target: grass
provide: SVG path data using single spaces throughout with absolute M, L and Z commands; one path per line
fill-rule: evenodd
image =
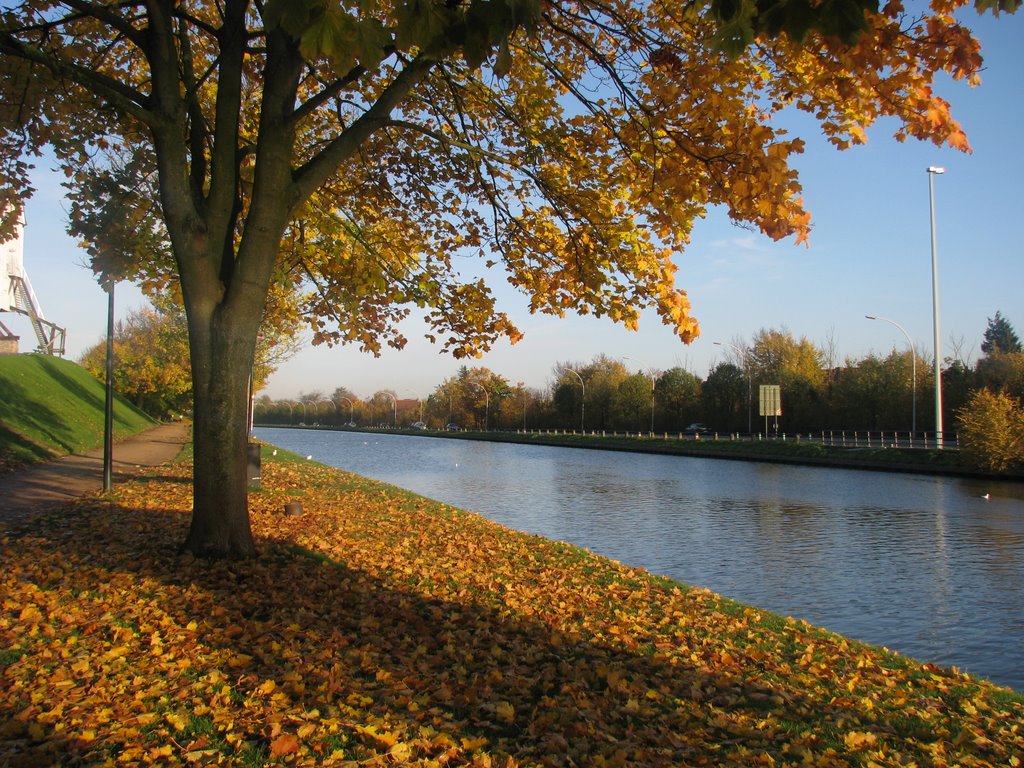
M 956 671 L 923 663 L 602 558 L 587 550 L 506 529 L 481 517 L 265 447 L 260 491 L 249 496 L 252 521 L 262 556 L 250 562 L 207 562 L 176 554 L 191 512 L 188 461 L 158 469 L 117 489 L 0 529 L 0 728 L 0 766 L 71 764 L 302 766 L 650 766 L 1017 766 L 1024 751 L 1024 695 Z M 306 515 L 287 517 L 281 509 L 299 490 Z
M 63 455 L 95 449 L 102 445 L 104 433 L 105 386 L 75 363 L 46 355 L 0 355 L 0 390 L 5 394 L 0 400 L 0 471 L 54 458 Z M 122 398 L 116 398 L 113 423 L 115 440 L 137 433 L 153 425 L 154 421 Z

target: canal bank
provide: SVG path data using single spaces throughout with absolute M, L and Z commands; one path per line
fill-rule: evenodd
M 1024 624 L 1024 484 L 918 474 L 862 471 L 744 461 L 712 461 L 699 457 L 588 450 L 488 441 L 429 439 L 386 432 L 370 433 L 259 428 L 255 437 L 321 462 L 475 512 L 510 528 L 569 543 L 683 583 L 703 586 L 728 597 L 938 664 L 955 665 L 1024 690 L 1024 671 L 1019 664 Z
M 262 556 L 249 562 L 213 563 L 175 555 L 172 545 L 184 535 L 192 505 L 187 463 L 163 467 L 120 487 L 117 499 L 89 499 L 0 536 L 6 606 L 0 625 L 5 686 L 0 686 L 0 708 L 11 715 L 0 730 L 0 764 L 199 763 L 203 764 L 549 766 L 682 766 L 1014 765 L 1024 751 L 1024 697 L 950 668 L 920 662 L 644 572 L 564 544 L 520 533 L 472 514 L 268 448 L 263 452 L 263 488 L 250 497 L 251 518 Z M 281 510 L 300 498 L 306 514 L 290 517 Z
M 557 431 L 454 431 L 306 426 L 292 427 L 266 424 L 262 427 L 406 435 L 422 437 L 638 453 L 848 469 L 920 474 L 1015 482 L 1024 482 L 1024 468 L 998 473 L 982 470 L 970 465 L 958 449 L 943 449 L 908 447 L 906 437 L 902 443 L 894 433 L 829 433 L 826 445 L 821 439 L 797 436 L 757 439 L 741 438 L 729 435 L 675 436 L 668 433 L 634 433 L 614 434 L 591 432 L 584 434 L 569 430 Z

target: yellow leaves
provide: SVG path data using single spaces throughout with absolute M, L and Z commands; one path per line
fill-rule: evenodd
M 546 764 L 675 766 L 681 762 L 732 767 L 759 765 L 1011 765 L 1024 748 L 1024 705 L 1010 693 L 948 670 L 920 665 L 796 622 L 722 600 L 709 591 L 672 584 L 569 546 L 515 533 L 476 516 L 408 497 L 368 481 L 304 462 L 301 471 L 267 461 L 261 493 L 252 496 L 254 530 L 261 539 L 262 558 L 254 563 L 213 564 L 168 556 L 163 543 L 185 530 L 189 500 L 175 481 L 122 485 L 119 505 L 62 516 L 59 524 L 77 526 L 73 537 L 42 522 L 39 539 L 10 538 L 0 554 L 19 576 L 3 579 L 0 644 L 17 650 L 17 660 L 5 666 L 0 705 L 15 715 L 0 726 L 0 765 L 11 748 L 37 743 L 61 751 L 27 764 L 76 763 L 243 764 L 254 754 L 287 765 L 542 765 Z M 283 519 L 280 502 L 299 487 L 314 514 Z M 141 502 L 155 497 L 166 512 L 147 512 L 147 525 L 132 530 Z M 67 563 L 60 581 L 42 589 L 45 561 Z M 43 605 L 40 618 L 24 608 Z
M 30 625 L 38 624 L 45 620 L 45 617 L 36 605 L 27 605 L 21 609 L 18 615 L 18 620 Z
M 516 717 L 515 709 L 513 705 L 506 701 L 500 701 L 495 708 L 495 714 L 498 720 L 503 723 L 510 724 L 514 722 Z
M 270 753 L 271 757 L 277 758 L 296 753 L 299 748 L 299 740 L 297 736 L 285 733 L 274 739 L 270 744 Z
M 878 740 L 875 733 L 850 731 L 843 738 L 844 744 L 850 749 L 854 751 L 859 751 L 875 745 Z

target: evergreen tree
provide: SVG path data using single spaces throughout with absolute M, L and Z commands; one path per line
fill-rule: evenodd
M 1022 344 L 1009 321 L 1002 316 L 1000 311 L 997 311 L 994 318 L 989 318 L 987 327 L 984 334 L 984 340 L 981 345 L 981 351 L 987 355 L 1013 353 L 1022 351 Z

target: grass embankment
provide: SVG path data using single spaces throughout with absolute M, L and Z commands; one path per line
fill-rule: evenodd
M 1016 766 L 1024 752 L 1024 696 L 965 675 L 911 660 L 609 561 L 576 548 L 510 530 L 476 516 L 344 472 L 264 451 L 263 490 L 251 495 L 252 519 L 263 556 L 254 562 L 207 563 L 174 553 L 189 523 L 189 465 L 180 463 L 119 487 L 114 498 L 86 500 L 2 533 L 1 696 L 0 765 L 151 764 L 430 766 L 756 766 Z M 305 516 L 284 516 L 283 505 L 301 500 Z
M 100 447 L 103 443 L 105 400 L 104 385 L 75 363 L 46 355 L 27 354 L 23 355 L 0 355 L 0 437 L 0 472 L 19 466 Z M 121 398 L 116 398 L 114 412 L 114 440 L 142 431 L 156 422 Z

